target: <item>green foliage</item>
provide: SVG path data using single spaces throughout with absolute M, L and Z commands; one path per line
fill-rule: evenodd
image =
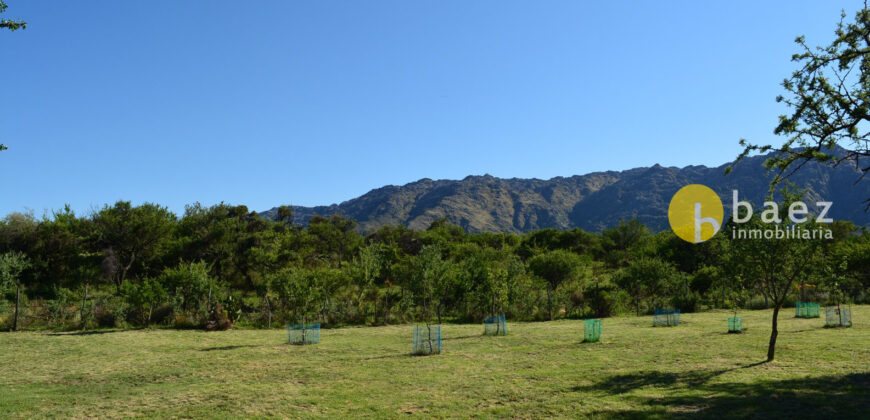
M 138 284 L 134 284 L 129 281 L 125 281 L 121 287 L 121 294 L 131 309 L 132 307 L 138 314 L 140 323 L 146 325 L 150 324 L 154 308 L 167 299 L 167 292 L 160 283 L 156 279 L 148 278 Z
M 657 258 L 644 257 L 631 261 L 628 266 L 616 272 L 614 281 L 631 295 L 638 316 L 641 312 L 641 306 L 646 302 L 649 310 L 667 305 L 666 296 L 671 295 L 673 283 L 677 277 L 677 272 L 672 265 Z
M 443 249 L 438 245 L 428 245 L 423 247 L 417 259 L 416 274 L 411 287 L 418 299 L 422 309 L 422 319 L 428 323 L 432 322 L 433 306 L 440 304 L 435 300 L 440 300 L 448 291 L 450 287 L 450 278 L 448 274 L 451 267 L 451 263 L 443 258 Z
M 778 173 L 772 182 L 772 187 L 811 161 L 836 164 L 846 162 L 867 175 L 870 167 L 859 164 L 859 159 L 870 156 L 868 145 L 870 134 L 865 124 L 870 113 L 870 14 L 866 6 L 857 12 L 853 22 L 845 22 L 846 14 L 842 15 L 835 31 L 835 38 L 828 46 L 811 48 L 802 35 L 795 39 L 800 51 L 791 57 L 799 68 L 781 83 L 787 94 L 776 97 L 778 102 L 783 103 L 791 110 L 791 114 L 781 115 L 773 133 L 787 137 L 781 146 L 751 144 L 744 139 L 739 142 L 744 148 L 738 161 L 752 152 L 765 152 L 776 150 L 779 154 L 768 160 L 765 165 Z
M 577 255 L 571 252 L 563 250 L 556 250 L 544 253 L 531 258 L 528 262 L 529 269 L 534 274 L 545 281 L 547 287 L 548 309 L 548 317 L 552 320 L 554 317 L 552 303 L 552 293 L 562 284 L 569 281 L 579 280 L 583 274 L 584 260 Z
M 161 296 L 164 298 L 171 295 L 173 308 L 175 312 L 194 319 L 203 319 L 216 299 L 216 295 L 219 291 L 219 287 L 215 279 L 210 275 L 208 267 L 204 261 L 195 263 L 181 263 L 173 268 L 168 268 L 160 275 L 159 280 L 153 287 L 158 286 L 163 291 Z M 147 278 L 143 286 L 150 282 Z M 161 303 L 158 299 L 154 304 Z
M 334 275 L 325 269 L 316 270 L 294 269 L 285 269 L 271 276 L 270 287 L 276 294 L 291 322 L 305 324 L 315 317 L 322 298 L 323 284 L 324 280 Z
M 29 268 L 31 264 L 27 256 L 20 252 L 12 251 L 0 255 L 0 283 L 8 285 L 21 285 L 20 276 L 23 271 Z
M 14 32 L 16 30 L 21 29 L 25 29 L 27 24 L 26 22 L 18 20 L 6 19 L 0 19 L 0 28 L 4 28 Z M 0 13 L 4 13 L 8 7 L 4 0 L 0 0 Z M 5 150 L 5 146 L 0 145 L 0 150 Z
M 549 229 L 521 235 L 498 233 L 470 233 L 441 219 L 423 231 L 388 226 L 363 236 L 354 229 L 354 222 L 340 217 L 319 218 L 310 226 L 293 226 L 285 209 L 282 220 L 266 219 L 244 206 L 222 204 L 206 207 L 197 204 L 187 207 L 181 219 L 154 203 L 136 206 L 121 201 L 84 218 L 66 208 L 39 219 L 27 214 L 10 214 L 0 222 L 0 252 L 27 256 L 30 265 L 3 288 L 0 320 L 12 321 L 15 301 L 39 303 L 33 311 L 21 304 L 23 325 L 56 328 L 161 324 L 179 327 L 270 326 L 272 321 L 293 323 L 317 321 L 326 326 L 420 321 L 431 322 L 480 321 L 484 316 L 503 313 L 511 320 L 602 317 L 629 312 L 642 314 L 656 307 L 673 306 L 685 312 L 708 308 L 775 307 L 781 296 L 770 294 L 771 281 L 759 256 L 773 262 L 782 255 L 799 255 L 809 260 L 795 282 L 815 284 L 819 299 L 860 301 L 870 295 L 870 234 L 844 223 L 831 226 L 837 232 L 833 241 L 816 241 L 815 248 L 804 248 L 809 241 L 735 241 L 721 234 L 702 244 L 687 244 L 668 231 L 652 234 L 635 220 L 598 233 Z M 790 256 L 785 268 L 773 276 L 796 270 L 800 259 Z M 794 285 L 782 302 L 794 302 Z
M 129 274 L 149 274 L 149 263 L 158 258 L 160 253 L 167 244 L 176 220 L 175 216 L 164 207 L 148 203 L 134 207 L 129 202 L 119 201 L 112 207 L 106 206 L 93 218 L 94 228 L 92 240 L 103 249 L 104 259 L 103 264 L 105 275 L 113 281 L 119 289 Z

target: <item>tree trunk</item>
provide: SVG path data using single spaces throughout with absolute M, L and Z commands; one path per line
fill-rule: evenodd
M 389 293 L 389 288 L 388 288 L 385 295 L 385 305 L 384 312 L 383 325 L 387 325 L 388 323 L 388 319 L 390 314 Z
M 264 296 L 266 303 L 268 316 L 267 321 L 267 328 L 271 328 L 272 316 L 272 311 L 270 301 L 267 294 Z
M 16 298 L 15 309 L 13 327 L 13 331 L 17 331 L 19 315 L 20 293 L 20 284 L 16 284 Z
M 321 317 L 322 321 L 321 322 L 326 325 L 326 319 L 328 312 L 328 293 L 324 293 L 324 301 L 321 313 Z
M 86 304 L 88 296 L 88 283 L 84 283 L 84 291 L 81 310 L 80 311 L 80 316 L 81 328 L 82 330 L 86 329 L 86 320 L 85 316 L 86 308 Z
M 551 297 L 550 285 L 548 282 L 547 286 L 547 290 L 548 306 L 548 312 L 549 320 L 553 320 L 552 306 Z
M 638 292 L 635 297 L 636 307 L 636 316 L 640 316 L 640 296 Z
M 133 253 L 130 260 L 128 264 L 122 268 L 118 276 L 116 283 L 117 291 L 119 296 L 121 293 L 121 287 L 125 279 L 128 272 L 132 266 L 136 259 L 136 255 L 137 254 Z
M 768 352 L 767 357 L 767 361 L 770 362 L 774 360 L 775 352 L 775 347 L 778 334 L 778 316 L 781 304 L 777 304 L 774 309 L 772 321 L 772 329 L 769 344 Z

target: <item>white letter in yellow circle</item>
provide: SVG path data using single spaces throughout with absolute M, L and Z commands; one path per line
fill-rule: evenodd
M 690 243 L 699 243 L 709 239 L 719 231 L 723 220 L 724 210 L 720 198 L 712 189 L 700 184 L 691 184 L 682 188 L 672 197 L 668 211 L 668 218 L 672 229 L 677 236 Z

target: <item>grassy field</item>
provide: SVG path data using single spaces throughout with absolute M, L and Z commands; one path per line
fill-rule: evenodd
M 239 330 L 212 332 L 165 330 L 103 331 L 84 333 L 0 333 L 0 418 L 107 418 L 130 417 L 173 418 L 301 417 L 394 417 L 519 418 L 564 417 L 635 418 L 658 417 L 859 418 L 870 416 L 870 306 L 853 306 L 854 328 L 824 329 L 824 319 L 794 319 L 792 309 L 781 314 L 777 361 L 764 365 L 771 311 L 743 311 L 745 334 L 727 335 L 726 311 L 683 315 L 679 328 L 652 328 L 652 317 L 605 318 L 601 343 L 582 343 L 582 320 L 510 324 L 508 337 L 481 337 L 482 325 L 444 325 L 444 354 L 425 357 L 411 357 L 411 326 L 393 326 L 323 330 L 321 344 L 306 346 L 286 345 L 284 330 Z

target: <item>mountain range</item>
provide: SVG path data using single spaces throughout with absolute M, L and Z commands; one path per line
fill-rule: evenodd
M 732 190 L 737 189 L 741 200 L 749 200 L 760 212 L 773 175 L 762 166 L 768 155 L 746 157 L 735 164 L 730 174 L 724 174 L 729 162 L 718 167 L 688 166 L 681 168 L 656 165 L 620 171 L 610 171 L 547 179 L 498 178 L 489 175 L 469 176 L 461 180 L 434 180 L 426 178 L 400 186 L 390 185 L 375 189 L 359 197 L 337 204 L 313 207 L 293 206 L 294 223 L 305 224 L 313 216 L 339 214 L 357 220 L 359 231 L 370 232 L 384 225 L 404 225 L 413 229 L 426 229 L 433 221 L 444 218 L 470 232 L 484 231 L 521 233 L 544 228 L 568 229 L 578 227 L 588 231 L 597 231 L 617 225 L 620 221 L 636 218 L 655 232 L 668 228 L 667 211 L 671 196 L 682 187 L 689 184 L 703 184 L 717 192 L 726 208 L 726 217 L 731 214 Z M 789 181 L 805 192 L 804 200 L 813 211 L 815 201 L 833 201 L 829 216 L 839 220 L 847 220 L 861 226 L 870 226 L 870 212 L 866 211 L 866 201 L 870 196 L 870 179 L 859 180 L 861 173 L 853 163 L 847 162 L 835 167 L 811 161 L 790 177 Z M 277 207 L 262 213 L 270 218 L 276 216 Z

